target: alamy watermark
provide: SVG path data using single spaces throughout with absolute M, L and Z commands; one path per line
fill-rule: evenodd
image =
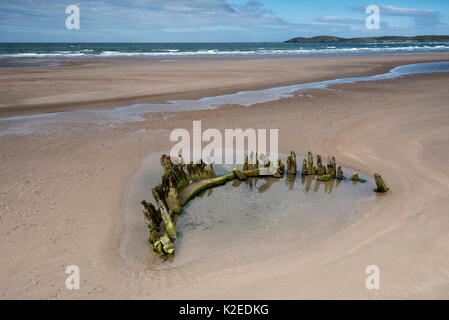
M 380 289 L 380 270 L 378 266 L 376 265 L 368 265 L 365 270 L 365 273 L 369 275 L 368 276 L 365 281 L 365 285 L 368 290 L 379 289 Z
M 278 129 L 256 129 L 250 128 L 244 129 L 224 129 L 224 140 L 220 130 L 213 128 L 209 128 L 203 131 L 201 121 L 193 121 L 192 138 L 188 130 L 181 128 L 173 130 L 170 135 L 170 141 L 177 142 L 170 150 L 170 154 L 171 160 L 175 163 L 181 162 L 180 155 L 186 163 L 192 162 L 197 163 L 201 160 L 207 164 L 244 164 L 245 154 L 257 154 L 258 158 L 253 160 L 259 160 L 270 161 L 270 163 L 276 163 L 278 156 Z M 209 142 L 206 146 L 202 147 L 203 142 Z M 269 141 L 269 150 L 267 147 L 267 141 Z
M 67 289 L 70 290 L 79 290 L 80 288 L 80 270 L 78 266 L 76 265 L 70 265 L 66 267 L 65 273 L 70 275 L 66 278 L 65 284 Z
M 66 7 L 66 9 L 65 13 L 70 16 L 66 17 L 65 25 L 68 30 L 79 30 L 80 28 L 80 10 L 78 6 L 76 5 L 70 5 Z
M 380 29 L 380 11 L 378 6 L 376 5 L 368 5 L 365 9 L 365 13 L 370 15 L 366 17 L 365 21 L 365 25 L 367 29 L 371 30 L 376 29 Z

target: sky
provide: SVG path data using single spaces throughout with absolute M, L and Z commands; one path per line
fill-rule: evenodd
M 344 37 L 378 36 L 385 35 L 449 35 L 449 0 L 403 1 L 370 2 L 353 0 L 315 0 L 311 1 L 295 0 L 77 0 L 0 0 L 0 42 L 254 42 L 277 42 L 300 36 L 332 35 Z M 377 5 L 380 10 L 380 29 L 374 30 L 365 28 L 365 8 L 369 5 Z M 66 29 L 66 6 L 77 5 L 80 11 L 80 29 Z

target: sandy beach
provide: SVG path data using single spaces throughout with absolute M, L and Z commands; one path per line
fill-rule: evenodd
M 109 299 L 282 299 L 399 299 L 449 299 L 449 220 L 446 207 L 449 196 L 449 140 L 449 73 L 408 75 L 402 78 L 331 86 L 331 90 L 307 90 L 303 95 L 249 106 L 229 105 L 213 110 L 145 114 L 146 121 L 120 124 L 100 129 L 90 124 L 67 124 L 67 129 L 54 134 L 0 135 L 0 233 L 1 237 L 0 296 L 4 299 Z M 216 128 L 223 132 L 225 128 L 279 128 L 279 152 L 306 155 L 308 150 L 325 155 L 334 155 L 342 165 L 368 174 L 381 173 L 391 190 L 360 208 L 360 219 L 335 233 L 313 241 L 296 241 L 283 248 L 266 246 L 256 252 L 231 250 L 225 255 L 214 256 L 173 268 L 157 269 L 145 265 L 137 254 L 130 257 L 126 236 L 128 231 L 126 202 L 132 189 L 131 182 L 148 154 L 171 149 L 170 133 L 173 128 L 192 129 L 192 120 L 201 120 L 204 128 Z M 0 117 L 6 117 L 81 109 L 103 109 L 140 103 L 153 103 L 168 100 L 192 99 L 291 84 L 384 73 L 396 66 L 420 62 L 449 61 L 449 53 L 293 59 L 217 61 L 89 61 L 66 63 L 57 67 L 0 69 Z M 65 268 L 71 264 L 79 265 L 81 273 L 81 290 L 67 290 Z M 380 266 L 381 285 L 379 290 L 367 290 L 365 268 L 369 265 Z

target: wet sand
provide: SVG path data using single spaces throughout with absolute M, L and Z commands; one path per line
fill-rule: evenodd
M 59 67 L 37 67 L 13 69 L 0 69 L 0 117 L 24 114 L 34 114 L 84 108 L 109 108 L 131 105 L 135 103 L 159 103 L 167 100 L 196 99 L 207 96 L 214 96 L 242 91 L 269 88 L 285 85 L 356 76 L 365 76 L 387 72 L 397 65 L 431 61 L 447 61 L 447 53 L 430 54 L 345 57 L 265 60 L 223 61 L 105 61 L 99 60 L 67 63 Z
M 355 298 L 449 298 L 449 221 L 447 210 L 449 169 L 448 164 L 449 74 L 410 75 L 400 79 L 333 86 L 333 90 L 309 90 L 308 95 L 259 104 L 248 108 L 233 105 L 214 110 L 153 114 L 144 122 L 122 124 L 99 130 L 87 124 L 72 124 L 70 130 L 52 135 L 0 136 L 1 159 L 0 214 L 1 254 L 0 293 L 2 298 Z M 202 120 L 203 128 L 216 128 L 223 132 L 225 128 L 279 128 L 280 152 L 333 154 L 342 165 L 370 174 L 381 172 L 391 190 L 360 209 L 360 219 L 336 233 L 312 242 L 292 241 L 284 248 L 266 246 L 257 252 L 238 250 L 165 270 L 154 270 L 128 258 L 124 241 L 126 230 L 125 203 L 130 191 L 130 182 L 147 154 L 170 148 L 169 134 L 174 127 L 191 130 L 192 120 Z M 146 77 L 141 65 L 106 64 L 103 69 L 84 65 L 82 70 L 72 70 L 73 66 L 49 68 L 0 71 L 2 116 L 73 108 L 78 99 L 82 108 L 117 106 L 134 99 L 125 96 L 142 94 L 149 102 L 165 98 L 189 98 L 254 88 L 337 77 L 369 74 L 378 70 L 387 70 L 396 65 L 416 62 L 449 60 L 448 54 L 304 59 L 268 63 L 264 61 L 198 62 L 201 66 L 177 62 L 178 72 L 171 74 L 171 67 L 147 65 L 148 70 L 154 70 L 154 87 L 131 76 L 142 69 L 141 77 Z M 68 291 L 65 287 L 65 266 L 76 263 L 81 269 L 81 290 Z M 366 265 L 379 265 L 381 273 L 381 290 L 365 289 Z

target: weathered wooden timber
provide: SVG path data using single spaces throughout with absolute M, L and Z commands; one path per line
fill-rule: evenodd
M 389 189 L 386 185 L 380 174 L 376 173 L 375 172 L 374 177 L 377 187 L 375 190 L 377 192 L 381 193 L 388 192 L 389 190 Z
M 337 179 L 341 180 L 345 179 L 344 178 L 343 172 L 341 166 L 338 166 L 337 171 Z
M 327 164 L 328 174 L 335 178 L 336 176 L 336 161 L 334 156 L 329 156 Z
M 319 176 L 317 178 L 318 181 L 330 181 L 332 177 L 331 176 L 330 174 L 327 174 Z
M 277 178 L 281 178 L 284 175 L 285 171 L 285 166 L 281 161 L 281 159 L 278 159 L 277 162 L 276 171 L 273 175 L 273 177 Z M 271 168 L 271 165 L 270 167 L 267 168 Z
M 313 156 L 311 152 L 309 150 L 308 155 L 308 161 L 307 174 L 310 175 L 315 175 L 316 173 L 316 168 L 314 167 Z
M 246 180 L 247 178 L 247 176 L 241 172 L 238 168 L 234 168 L 232 171 L 236 176 L 239 180 Z
M 326 167 L 322 165 L 322 160 L 321 155 L 317 155 L 317 172 L 316 174 L 320 176 L 326 175 Z
M 308 173 L 307 164 L 307 160 L 305 159 L 303 159 L 303 162 L 301 174 L 303 175 L 307 175 Z
M 297 168 L 296 154 L 292 151 L 291 152 L 289 156 L 287 156 L 287 161 L 286 159 L 287 165 L 287 174 L 296 174 Z

